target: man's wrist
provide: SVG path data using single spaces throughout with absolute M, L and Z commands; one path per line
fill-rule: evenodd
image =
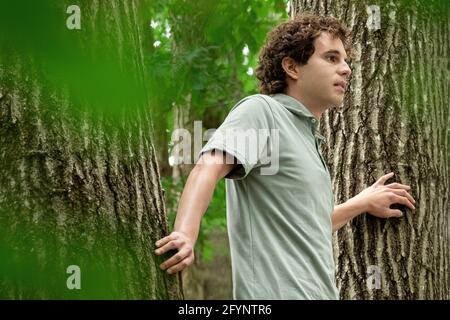
M 352 212 L 352 216 L 355 217 L 369 210 L 369 204 L 365 200 L 358 197 L 353 197 L 346 202 L 349 211 Z
M 198 236 L 198 232 L 197 232 L 190 230 L 186 230 L 181 228 L 179 229 L 175 228 L 174 232 L 175 231 L 181 233 L 186 238 L 190 240 L 193 245 L 196 241 Z

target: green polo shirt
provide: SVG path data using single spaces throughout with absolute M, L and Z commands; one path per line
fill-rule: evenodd
M 321 156 L 319 146 L 324 139 L 317 131 L 318 122 L 308 109 L 295 99 L 287 95 L 277 94 L 270 96 L 258 94 L 245 98 L 237 104 L 201 151 L 219 150 L 234 156 L 241 164 L 226 177 L 227 203 L 227 222 L 231 256 L 234 299 L 339 299 L 335 281 L 335 269 L 332 250 L 332 229 L 331 216 L 334 205 L 330 176 L 324 160 Z M 236 143 L 244 135 L 246 143 Z

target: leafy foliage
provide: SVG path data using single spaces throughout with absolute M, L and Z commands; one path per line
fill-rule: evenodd
M 174 105 L 190 107 L 194 117 L 200 119 L 206 114 L 212 111 L 216 114 L 216 119 L 211 124 L 218 125 L 236 100 L 247 94 L 254 93 L 257 89 L 255 78 L 247 73 L 250 68 L 255 68 L 259 49 L 268 31 L 280 21 L 286 18 L 286 0 L 263 1 L 258 0 L 231 1 L 233 0 L 216 1 L 202 0 L 189 2 L 182 0 L 168 0 L 165 8 L 153 16 L 152 38 L 155 46 L 150 55 L 150 70 L 155 96 L 154 114 L 157 120 L 164 121 Z M 244 46 L 248 48 L 248 57 L 243 55 Z M 186 104 L 186 96 L 190 96 L 190 106 Z M 171 123 L 167 123 L 167 127 L 171 128 Z
M 287 0 L 244 0 L 240 1 L 228 0 L 219 1 L 201 0 L 188 2 L 183 0 L 168 0 L 167 5 L 159 14 L 155 15 L 152 31 L 156 46 L 152 52 L 152 73 L 157 84 L 157 100 L 160 104 L 154 106 L 154 121 L 160 121 L 156 125 L 157 135 L 166 134 L 170 137 L 173 118 L 169 115 L 174 105 L 189 108 L 191 119 L 201 119 L 206 129 L 220 125 L 230 108 L 242 97 L 257 92 L 257 82 L 252 72 L 256 67 L 259 50 L 265 39 L 267 32 L 280 22 L 287 19 Z M 216 230 L 226 231 L 225 182 L 221 180 L 216 187 L 212 200 L 203 218 L 196 250 L 205 261 L 211 259 L 213 255 L 207 235 Z M 185 183 L 185 177 L 175 184 L 171 177 L 163 177 L 162 182 L 166 192 L 166 200 L 168 211 L 169 225 L 173 226 L 179 198 Z M 186 97 L 190 97 L 189 104 L 186 104 Z M 165 144 L 156 148 L 168 148 Z
M 119 16 L 112 22 L 108 6 L 100 6 L 96 14 L 90 9 L 89 0 L 80 0 L 77 4 L 81 9 L 81 30 L 69 31 L 65 26 L 67 4 L 44 0 L 39 2 L 28 0 L 0 3 L 0 26 L 7 31 L 0 35 L 0 49 L 3 53 L 14 48 L 15 52 L 32 57 L 46 82 L 69 92 L 75 105 L 71 107 L 88 105 L 102 114 L 132 114 L 137 105 L 145 107 L 149 101 L 152 114 L 155 147 L 158 153 L 167 155 L 159 159 L 160 165 L 168 167 L 168 142 L 172 133 L 174 118 L 173 110 L 175 106 L 188 109 L 191 120 L 203 120 L 204 129 L 218 127 L 233 104 L 244 96 L 257 92 L 257 83 L 250 70 L 255 69 L 258 53 L 267 33 L 273 26 L 286 19 L 287 0 L 223 0 L 219 1 L 203 0 L 192 1 L 180 0 L 137 0 L 137 26 L 131 26 L 125 23 L 128 18 L 125 10 L 118 10 Z M 199 243 L 203 243 L 209 230 L 225 227 L 225 187 L 223 181 L 217 186 L 213 200 L 203 221 Z M 178 198 L 184 185 L 184 178 L 175 184 L 170 178 L 164 177 L 169 218 L 174 217 Z M 144 49 L 144 75 L 136 66 L 136 40 L 141 41 Z M 128 28 L 124 38 L 118 38 L 112 31 L 119 22 Z M 135 28 L 143 30 L 136 39 Z

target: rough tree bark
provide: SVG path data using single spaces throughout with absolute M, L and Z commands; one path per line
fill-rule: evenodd
M 291 15 L 305 11 L 332 15 L 340 19 L 351 29 L 355 55 L 351 66 L 353 71 L 350 88 L 342 108 L 329 110 L 322 118 L 321 128 L 329 140 L 323 151 L 330 169 L 336 203 L 341 203 L 356 194 L 382 174 L 395 171 L 395 180 L 410 185 L 417 203 L 415 214 L 408 210 L 403 218 L 383 220 L 362 214 L 336 233 L 334 244 L 338 286 L 343 299 L 449 299 L 450 280 L 449 259 L 449 202 L 450 123 L 449 102 L 449 37 L 450 33 L 449 2 L 444 0 L 428 1 L 309 1 L 291 0 Z M 379 5 L 380 30 L 369 16 L 376 17 L 376 9 L 373 15 L 370 5 Z M 378 269 L 381 282 L 379 286 L 373 281 Z
M 154 242 L 167 233 L 165 210 L 155 154 L 151 139 L 150 108 L 150 94 L 129 101 L 100 100 L 106 106 L 98 107 L 95 100 L 104 88 L 127 96 L 127 88 L 92 82 L 93 96 L 78 96 L 77 86 L 64 81 L 75 75 L 69 71 L 56 84 L 53 69 L 43 67 L 47 62 L 33 54 L 16 51 L 1 44 L 0 63 L 0 299 L 63 299 L 67 298 L 174 299 L 183 298 L 178 276 L 169 276 L 160 270 L 159 265 L 167 257 L 155 257 Z M 97 56 L 96 64 L 111 57 L 112 69 L 127 71 L 143 91 L 152 89 L 145 87 L 146 72 L 144 38 L 150 19 L 144 21 L 145 1 L 87 1 L 80 1 L 82 29 L 77 31 L 61 31 L 74 42 L 73 51 L 80 45 L 83 49 L 75 53 L 89 52 Z M 27 19 L 26 12 L 38 15 L 54 14 L 64 30 L 67 16 L 65 4 L 41 1 L 27 3 L 28 7 L 19 7 Z M 93 76 L 108 82 L 113 75 L 100 73 L 105 71 L 92 64 L 92 70 L 85 69 L 86 74 L 78 74 L 81 87 Z M 71 265 L 79 266 L 81 289 L 69 289 L 67 268 Z M 42 33 L 44 45 L 59 41 L 45 38 L 46 33 Z M 73 61 L 68 60 L 57 66 L 69 67 Z M 110 54 L 99 58 L 98 52 Z M 109 109 L 109 105 L 115 105 L 116 109 Z M 76 74 L 76 66 L 70 70 Z M 57 55 L 50 58 L 59 60 Z

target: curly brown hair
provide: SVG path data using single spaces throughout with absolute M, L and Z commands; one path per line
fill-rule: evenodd
M 260 52 L 259 57 L 258 66 L 255 73 L 257 78 L 260 82 L 260 93 L 267 94 L 283 93 L 287 85 L 285 78 L 285 72 L 282 66 L 282 59 L 289 56 L 301 65 L 306 64 L 308 60 L 314 52 L 314 48 L 313 41 L 323 32 L 328 32 L 334 36 L 341 39 L 348 54 L 350 54 L 351 49 L 347 43 L 349 36 L 349 31 L 340 21 L 333 17 L 329 16 L 320 16 L 309 13 L 304 13 L 297 16 L 293 19 L 278 26 L 268 34 L 266 43 Z

